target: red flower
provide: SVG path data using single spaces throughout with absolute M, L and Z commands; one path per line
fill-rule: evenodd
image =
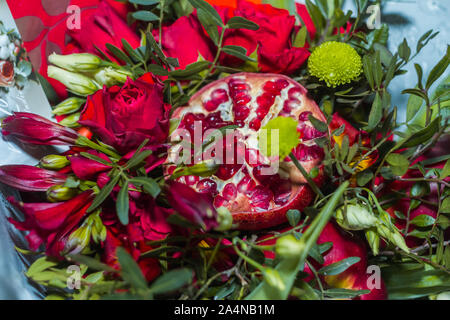
M 79 178 L 83 180 L 88 180 L 97 174 L 101 172 L 107 171 L 111 169 L 112 167 L 101 163 L 97 161 L 89 159 L 80 155 L 68 157 L 71 163 L 71 167 L 75 175 Z M 91 154 L 99 157 L 106 161 L 110 162 L 109 158 L 105 155 L 94 150 L 86 151 Z
M 95 54 L 99 54 L 97 47 L 108 55 L 109 51 L 106 47 L 106 43 L 110 43 L 122 49 L 122 39 L 127 40 L 134 49 L 140 46 L 140 39 L 137 33 L 127 25 L 126 21 L 120 17 L 112 7 L 106 2 L 102 1 L 95 10 L 88 11 L 82 14 L 81 19 L 81 28 L 75 28 L 68 31 L 68 33 L 74 41 L 80 52 L 86 52 Z M 113 57 L 109 55 L 111 59 Z
M 203 227 L 206 230 L 210 230 L 218 226 L 217 217 L 217 212 L 213 205 L 213 199 L 209 194 L 199 193 L 185 184 L 174 181 L 170 181 L 168 184 L 167 197 L 168 201 L 175 211 L 188 220 Z
M 351 266 L 343 272 L 337 275 L 324 276 L 323 279 L 327 285 L 333 288 L 342 288 L 356 290 L 368 290 L 368 283 L 372 284 L 371 281 L 368 281 L 371 274 L 367 272 L 367 251 L 365 243 L 361 239 L 346 232 L 338 228 L 334 223 L 330 222 L 324 228 L 317 241 L 318 244 L 330 242 L 334 245 L 323 255 L 324 259 L 324 264 L 319 264 L 313 259 L 309 260 L 317 270 L 324 267 L 350 257 L 359 257 L 360 261 Z M 387 298 L 387 293 L 382 279 L 380 279 L 379 288 L 373 288 L 370 293 L 360 296 L 359 299 L 364 300 L 378 300 Z M 304 271 L 310 275 L 304 280 L 309 281 L 314 279 L 313 273 L 305 263 Z M 275 257 L 275 253 L 271 251 L 265 251 L 265 257 L 272 259 Z M 258 244 L 265 245 L 270 245 L 275 244 L 275 240 L 269 240 Z
M 65 248 L 68 239 L 70 235 L 80 223 L 85 215 L 87 210 L 92 203 L 93 195 L 92 191 L 85 191 L 69 201 L 56 203 L 26 203 L 18 202 L 12 198 L 8 199 L 11 203 L 20 209 L 25 215 L 25 221 L 21 222 L 9 219 L 19 230 L 26 230 L 30 231 L 27 238 L 31 250 L 37 250 L 43 242 L 46 247 L 46 254 L 55 257 L 60 257 L 61 253 Z
M 2 125 L 2 134 L 5 136 L 11 135 L 21 141 L 27 143 L 42 145 L 74 145 L 78 135 L 74 130 L 60 125 L 50 121 L 45 118 L 35 114 L 23 112 L 17 112 L 3 120 Z
M 150 76 L 146 75 L 135 81 L 130 79 L 121 87 L 115 86 L 98 91 L 93 95 L 88 97 L 86 105 L 82 111 L 79 123 L 89 128 L 101 138 L 103 142 L 112 146 L 121 152 L 127 152 L 133 150 L 142 143 L 145 139 L 149 139 L 151 144 L 160 144 L 164 142 L 168 136 L 169 124 L 169 112 L 170 106 L 163 103 L 163 86 L 158 83 L 154 83 Z
M 288 10 L 278 9 L 266 4 L 255 4 L 245 1 L 238 1 L 237 6 L 233 11 L 228 8 L 218 8 L 218 9 L 225 21 L 234 16 L 241 16 L 258 24 L 259 29 L 255 31 L 242 29 L 234 29 L 226 31 L 224 39 L 224 45 L 236 45 L 244 47 L 247 51 L 247 55 L 252 54 L 258 47 L 258 66 L 262 72 L 291 74 L 300 68 L 309 56 L 309 51 L 305 48 L 293 48 L 291 39 L 294 32 L 299 31 L 295 26 L 295 17 L 290 15 Z M 221 56 L 221 63 L 225 65 L 238 65 L 243 61 L 226 54 Z M 309 22 L 311 19 L 304 19 Z
M 197 61 L 200 54 L 205 60 L 213 61 L 216 49 L 214 44 L 204 32 L 202 27 L 196 16 L 191 15 L 188 17 L 181 17 L 175 21 L 171 26 L 162 26 L 162 46 L 163 50 L 167 56 L 179 58 L 178 59 L 181 69 L 183 69 L 189 64 Z M 155 30 L 154 35 L 157 41 L 159 38 L 159 34 Z
M 65 174 L 32 166 L 24 165 L 5 165 L 0 167 L 0 182 L 23 191 L 45 191 L 52 186 L 62 184 L 64 184 L 67 177 Z

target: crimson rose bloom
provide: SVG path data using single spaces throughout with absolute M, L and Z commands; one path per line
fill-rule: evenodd
M 243 29 L 232 29 L 226 31 L 224 39 L 224 45 L 235 45 L 245 47 L 249 56 L 257 49 L 258 57 L 258 66 L 261 72 L 291 74 L 301 67 L 309 56 L 309 51 L 305 48 L 297 48 L 292 46 L 291 35 L 299 29 L 295 27 L 295 17 L 290 15 L 287 10 L 275 8 L 267 4 L 255 4 L 242 0 L 237 2 L 237 6 L 234 10 L 218 7 L 217 9 L 226 23 L 232 16 L 241 16 L 258 24 L 259 29 L 255 31 Z M 225 65 L 239 65 L 242 61 L 226 54 L 221 55 L 221 63 Z M 303 20 L 310 22 L 309 14 L 303 17 Z M 307 29 L 312 32 L 311 24 Z M 304 15 L 305 11 L 298 11 Z
M 93 95 L 88 97 L 86 105 L 82 111 L 79 123 L 89 128 L 102 139 L 103 142 L 114 147 L 120 152 L 125 153 L 133 150 L 141 144 L 145 139 L 149 139 L 150 144 L 160 144 L 164 142 L 168 136 L 169 124 L 169 115 L 170 105 L 163 104 L 163 87 L 160 83 L 155 83 L 150 75 L 147 74 L 135 81 L 128 79 L 122 87 L 118 86 L 114 86 L 109 88 L 105 87 Z

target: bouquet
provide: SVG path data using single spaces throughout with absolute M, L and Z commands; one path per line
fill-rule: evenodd
M 190 0 L 176 1 L 131 0 L 118 2 L 104 0 L 80 20 L 80 28 L 66 31 L 70 39 L 62 54 L 51 53 L 40 78 L 51 100 L 60 99 L 53 107 L 55 122 L 31 113 L 17 112 L 1 121 L 3 137 L 37 145 L 64 146 L 63 152 L 44 156 L 36 166 L 10 165 L 0 166 L 0 181 L 21 191 L 23 199 L 8 198 L 10 202 L 24 213 L 24 221 L 9 219 L 16 228 L 27 232 L 28 248 L 16 248 L 21 254 L 38 256 L 25 275 L 45 288 L 46 299 L 300 299 L 438 299 L 447 297 L 450 290 L 450 205 L 449 102 L 448 79 L 441 79 L 450 62 L 449 49 L 428 75 L 416 63 L 417 85 L 401 92 L 410 97 L 406 106 L 392 106 L 390 82 L 405 73 L 405 68 L 438 33 L 429 30 L 414 44 L 405 39 L 394 53 L 388 50 L 389 27 L 383 24 L 377 29 L 369 29 L 362 18 L 372 1 L 355 0 L 357 12 L 343 12 L 342 1 L 306 1 L 306 6 L 290 1 L 239 0 L 235 1 Z M 406 113 L 406 120 L 399 121 L 399 113 Z

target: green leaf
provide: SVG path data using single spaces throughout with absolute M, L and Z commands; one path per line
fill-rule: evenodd
M 328 289 L 324 291 L 324 295 L 325 295 L 331 298 L 338 299 L 351 299 L 359 296 L 365 294 L 370 293 L 370 290 L 356 290 L 341 288 L 331 288 L 333 289 Z
M 425 87 L 428 90 L 435 81 L 445 72 L 448 67 L 450 63 L 450 46 L 447 46 L 447 51 L 445 55 L 434 67 L 430 73 L 427 79 Z
M 219 41 L 219 33 L 217 24 L 213 17 L 206 12 L 206 11 L 202 9 L 198 9 L 197 12 L 197 16 L 200 22 L 205 29 L 208 34 L 215 44 L 218 45 Z
M 121 247 L 117 247 L 116 253 L 119 263 L 121 267 L 121 274 L 122 278 L 136 290 L 147 290 L 147 283 L 145 278 L 139 266 L 127 251 Z
M 146 177 L 136 177 L 129 180 L 131 184 L 143 187 L 146 193 L 150 194 L 153 198 L 155 198 L 160 194 L 161 190 L 160 186 L 159 185 L 154 179 Z
M 293 209 L 289 209 L 286 214 L 289 224 L 293 227 L 297 226 L 300 221 L 301 216 L 299 210 Z
M 159 17 L 153 13 L 149 11 L 143 10 L 139 11 L 137 11 L 132 13 L 132 17 L 136 19 L 136 20 L 147 21 L 145 22 L 158 21 L 159 19 Z
M 416 216 L 410 223 L 415 225 L 419 227 L 427 227 L 432 225 L 435 223 L 435 219 L 434 218 L 430 216 L 425 214 L 421 214 L 421 215 Z
M 38 259 L 31 264 L 26 273 L 27 277 L 32 277 L 43 271 L 56 266 L 58 265 L 58 262 L 54 260 L 51 260 L 51 258 L 45 256 Z
M 199 61 L 188 65 L 186 67 L 184 70 L 175 70 L 169 73 L 170 76 L 176 79 L 183 79 L 196 74 L 206 69 L 210 66 L 211 62 L 207 61 Z
M 308 117 L 308 119 L 314 127 L 317 130 L 321 132 L 327 132 L 328 130 L 328 125 L 324 122 L 321 121 L 316 118 L 311 114 L 309 114 Z
M 364 55 L 362 60 L 363 62 L 363 69 L 366 79 L 368 82 L 372 90 L 374 89 L 374 82 L 373 69 L 371 61 L 371 56 L 367 55 Z
M 368 128 L 369 130 L 373 130 L 378 124 L 381 121 L 383 113 L 382 102 L 381 98 L 379 93 L 377 92 L 369 115 L 368 124 Z
M 131 3 L 141 5 L 154 5 L 159 3 L 159 0 L 127 0 Z
M 133 63 L 131 60 L 121 49 L 114 45 L 109 43 L 107 43 L 106 46 L 107 49 L 117 58 L 121 60 L 130 65 L 134 64 Z
M 125 182 L 119 192 L 117 197 L 116 206 L 117 215 L 122 225 L 128 225 L 129 219 L 129 199 L 128 186 L 128 182 Z
M 353 265 L 359 262 L 361 258 L 357 257 L 349 257 L 321 268 L 321 269 L 318 270 L 318 273 L 325 276 L 335 275 L 339 274 L 343 272 Z
M 447 178 L 450 174 L 450 159 L 448 160 L 447 160 L 440 174 L 440 178 L 443 179 Z
M 400 141 L 395 148 L 396 150 L 401 148 L 404 147 L 408 148 L 416 146 L 427 141 L 433 137 L 436 132 L 438 132 L 440 123 L 441 117 L 436 117 L 427 127 L 414 133 L 408 137 L 405 138 Z
M 141 152 L 136 152 L 133 156 L 126 164 L 124 168 L 124 170 L 127 170 L 135 167 L 142 163 L 148 157 L 152 154 L 152 151 L 150 150 L 145 150 Z
M 207 14 L 211 16 L 211 18 L 215 21 L 218 26 L 224 27 L 223 22 L 220 16 L 214 8 L 214 7 L 205 1 L 201 0 L 188 0 L 190 3 L 194 8 L 204 10 Z
M 193 274 L 191 270 L 186 268 L 180 268 L 182 269 L 177 269 L 166 272 L 162 276 L 155 280 L 150 289 L 154 294 L 159 294 L 171 292 L 175 291 L 190 283 L 193 278 Z
M 299 48 L 303 48 L 305 45 L 307 37 L 307 29 L 306 27 L 302 27 L 297 33 L 293 42 L 293 47 Z
M 233 29 L 239 29 L 258 30 L 259 26 L 255 23 L 247 19 L 240 16 L 235 16 L 228 20 L 227 24 L 228 28 Z
M 333 195 L 310 225 L 299 241 L 299 245 L 303 247 L 303 249 L 299 255 L 291 258 L 286 258 L 280 261 L 280 262 L 275 268 L 284 284 L 284 290 L 274 290 L 273 286 L 265 279 L 244 299 L 249 300 L 282 300 L 286 299 L 291 291 L 292 286 L 299 271 L 303 266 L 311 248 L 316 242 L 323 229 L 333 214 L 336 207 L 349 184 L 346 180 L 334 193 Z
M 93 201 L 91 205 L 88 209 L 87 212 L 89 213 L 93 211 L 99 206 L 103 203 L 103 202 L 110 194 L 115 186 L 118 182 L 120 178 L 120 174 L 116 174 L 112 179 L 110 179 L 108 183 L 102 188 Z
M 407 106 L 406 119 L 407 122 L 411 120 L 417 113 L 420 108 L 423 104 L 423 99 L 417 95 L 411 94 L 408 100 Z
M 105 264 L 94 258 L 87 256 L 79 254 L 69 254 L 68 257 L 69 257 L 73 260 L 81 264 L 85 265 L 89 268 L 94 270 L 103 271 L 114 272 L 114 273 L 118 272 L 117 270 Z
M 395 175 L 399 176 L 403 176 L 407 171 L 409 167 L 409 163 L 408 159 L 404 156 L 400 154 L 396 153 L 392 153 L 387 156 L 386 160 L 391 166 L 392 171 Z
M 411 55 L 411 50 L 409 47 L 407 42 L 405 38 L 404 38 L 403 42 L 398 46 L 398 51 L 399 57 L 406 61 L 409 61 L 410 53 Z
M 450 197 L 446 197 L 443 201 L 441 207 L 441 212 L 444 213 L 450 213 Z
M 373 176 L 374 176 L 372 171 L 368 170 L 365 170 L 358 173 L 357 173 L 356 177 L 358 186 L 362 186 L 361 187 L 365 185 L 370 181 L 372 180 Z
M 222 51 L 226 53 L 241 59 L 244 60 L 251 61 L 255 61 L 253 62 L 257 61 L 247 56 L 247 51 L 244 47 L 233 45 L 227 45 L 222 48 Z

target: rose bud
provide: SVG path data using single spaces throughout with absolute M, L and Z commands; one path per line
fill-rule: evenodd
M 103 68 L 97 72 L 94 76 L 94 77 L 98 84 L 103 85 L 105 85 L 109 87 L 115 85 L 119 85 L 125 83 L 128 78 L 133 76 L 132 72 L 129 71 L 123 68 L 119 68 L 105 67 L 107 68 Z
M 67 87 L 67 89 L 75 94 L 82 96 L 86 96 L 90 95 L 94 93 L 101 88 L 95 81 L 83 75 L 65 70 L 54 66 L 49 66 L 47 72 L 49 77 L 59 81 Z
M 78 190 L 76 189 L 66 187 L 62 185 L 54 185 L 47 190 L 47 197 L 49 201 L 53 202 L 66 201 L 71 199 L 78 194 Z
M 2 123 L 2 134 L 6 136 L 10 135 L 23 142 L 41 145 L 75 145 L 78 136 L 77 132 L 71 129 L 50 121 L 45 118 L 35 114 L 23 112 L 16 112 L 11 116 L 5 118 Z
M 0 167 L 0 182 L 23 191 L 45 191 L 49 188 L 55 185 L 64 183 L 67 177 L 65 174 L 40 168 L 26 165 L 5 165 Z
M 40 165 L 44 168 L 52 170 L 58 170 L 63 168 L 70 164 L 70 162 L 67 158 L 66 156 L 58 155 L 47 155 L 40 160 Z
M 92 54 L 86 53 L 78 53 L 65 55 L 61 55 L 54 53 L 48 57 L 49 62 L 59 67 L 69 71 L 78 72 L 90 72 L 95 71 L 100 68 L 103 62 L 100 58 Z
M 79 127 L 78 121 L 80 118 L 80 113 L 78 112 L 70 115 L 69 115 L 60 121 L 59 124 L 71 128 Z
M 1 61 L 0 64 L 0 86 L 9 87 L 13 85 L 15 81 L 14 78 L 14 66 L 12 62 L 8 61 Z
M 79 98 L 75 97 L 71 97 L 61 102 L 61 103 L 55 106 L 52 112 L 55 115 L 63 115 L 72 113 L 77 111 L 85 104 L 86 100 L 84 99 Z

